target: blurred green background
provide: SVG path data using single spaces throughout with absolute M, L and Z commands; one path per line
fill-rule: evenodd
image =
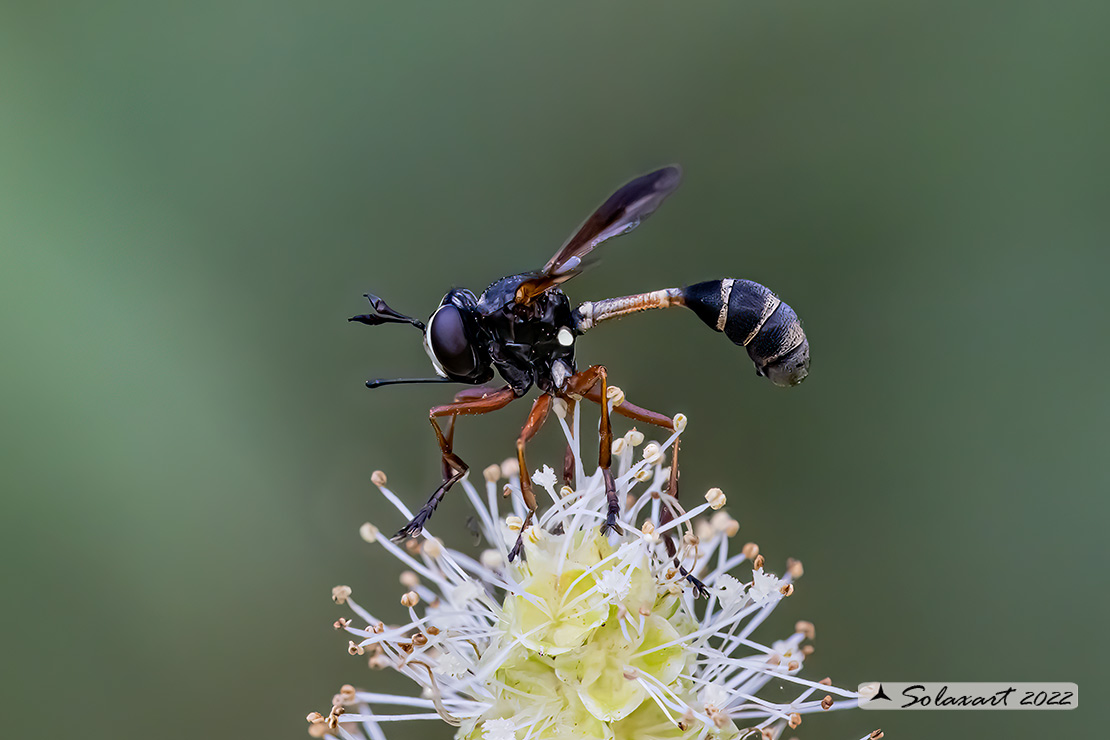
M 800 737 L 855 738 L 880 725 L 890 738 L 1095 736 L 1106 731 L 1092 713 L 1106 651 L 1107 387 L 1110 106 L 1106 3 L 961 2 L 471 3 L 385 5 L 370 2 L 8 3 L 0 9 L 0 268 L 4 619 L 5 734 L 12 737 L 305 737 L 304 714 L 325 707 L 342 682 L 383 689 L 391 679 L 346 654 L 329 588 L 345 582 L 366 600 L 397 598 L 396 568 L 356 536 L 360 522 L 399 527 L 368 480 L 381 467 L 408 502 L 422 501 L 440 474 L 425 409 L 450 395 L 436 386 L 365 390 L 365 378 L 430 372 L 415 331 L 347 325 L 368 289 L 423 317 L 453 284 L 479 289 L 501 275 L 539 267 L 597 203 L 628 178 L 672 161 L 685 166 L 686 183 L 643 229 L 604 248 L 602 265 L 567 286 L 578 301 L 733 275 L 765 282 L 800 312 L 812 343 L 812 377 L 787 392 L 756 378 L 745 354 L 682 311 L 639 317 L 597 330 L 579 342 L 580 363 L 604 362 L 633 401 L 692 418 L 683 454 L 687 490 L 724 487 L 744 540 L 758 540 L 772 567 L 798 556 L 807 577 L 760 634 L 773 641 L 803 617 L 818 623 L 817 650 L 806 671 L 851 686 L 865 680 L 1079 681 L 1086 708 L 1066 713 L 843 713 L 806 719 Z M 509 455 L 525 406 L 461 424 L 457 451 L 478 468 Z M 533 460 L 559 460 L 559 434 L 545 430 Z M 395 737 L 450 737 L 449 728 L 425 725 Z

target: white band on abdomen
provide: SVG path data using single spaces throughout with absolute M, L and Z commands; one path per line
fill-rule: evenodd
M 734 280 L 730 278 L 728 278 L 721 281 L 721 299 L 722 303 L 719 314 L 716 326 L 716 330 L 720 332 L 724 330 L 727 321 L 729 306 L 729 301 Z

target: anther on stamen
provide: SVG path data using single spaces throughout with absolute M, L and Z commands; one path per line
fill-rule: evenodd
M 881 740 L 884 736 L 884 732 L 880 729 L 876 729 L 869 736 L 870 740 Z
M 642 458 L 651 465 L 656 465 L 662 462 L 663 457 L 660 445 L 655 442 L 649 442 L 644 448 L 642 452 Z
M 742 549 L 742 553 L 748 560 L 753 561 L 759 555 L 759 546 L 753 542 L 747 542 Z
M 376 541 L 380 532 L 375 526 L 368 522 L 362 524 L 359 530 L 360 537 L 367 543 L 372 543 Z
M 502 475 L 507 478 L 519 476 L 520 472 L 519 462 L 514 458 L 508 458 L 501 463 Z
M 795 729 L 801 724 L 802 720 L 800 714 L 796 713 L 792 713 L 789 718 L 789 722 L 788 723 L 791 729 Z
M 382 470 L 375 470 L 371 475 L 371 482 L 376 486 L 380 488 L 385 486 L 387 483 L 387 476 Z
M 727 501 L 727 498 L 720 488 L 713 487 L 705 495 L 705 500 L 709 503 L 711 508 L 715 510 L 718 510 L 724 507 Z
M 443 546 L 442 541 L 437 538 L 430 537 L 423 540 L 423 550 L 426 555 L 433 559 L 437 559 L 443 554 Z
M 787 583 L 780 587 L 779 592 L 785 597 L 789 597 L 794 591 L 794 585 L 791 583 Z
M 350 620 L 341 617 L 333 623 L 333 628 L 337 630 L 345 629 L 351 624 Z
M 566 402 L 564 399 L 556 397 L 552 401 L 551 409 L 559 419 L 565 419 L 568 412 L 568 407 Z
M 801 578 L 804 573 L 802 562 L 794 558 L 787 558 L 787 572 L 795 579 Z
M 765 560 L 762 555 L 756 555 L 753 561 L 753 569 L 757 570 L 762 569 L 765 563 Z
M 511 484 L 505 484 L 502 489 L 502 497 L 506 499 L 511 497 L 513 493 L 514 489 Z
M 624 437 L 619 437 L 613 440 L 611 447 L 611 453 L 615 456 L 620 455 L 623 451 L 627 443 Z
M 483 477 L 487 482 L 494 483 L 501 479 L 502 473 L 501 466 L 495 464 L 486 467 L 483 471 Z
M 357 697 L 355 688 L 349 684 L 345 684 L 341 688 L 337 697 L 342 705 L 348 705 L 354 703 Z
M 523 525 L 523 518 L 514 515 L 510 515 L 505 518 L 505 525 L 512 531 L 519 531 Z
M 487 549 L 482 552 L 480 556 L 480 562 L 482 566 L 492 571 L 496 571 L 504 565 L 504 561 L 501 553 L 493 549 Z
M 628 444 L 634 447 L 641 445 L 644 441 L 644 434 L 638 430 L 634 428 L 625 434 L 625 439 L 627 440 Z
M 727 537 L 734 537 L 739 531 L 739 522 L 723 511 L 718 511 L 713 514 L 708 523 L 712 531 L 724 533 Z
M 401 597 L 400 603 L 407 608 L 413 608 L 419 603 L 420 599 L 418 594 L 413 591 L 408 591 Z
M 399 582 L 408 589 L 415 589 L 420 584 L 420 580 L 416 573 L 410 570 L 406 570 L 399 575 Z
M 607 388 L 606 395 L 607 399 L 615 406 L 620 406 L 625 400 L 625 395 L 622 389 L 615 385 L 611 385 Z
M 798 620 L 795 625 L 795 631 L 803 634 L 806 639 L 813 640 L 815 637 L 815 625 L 811 622 L 803 620 Z
M 349 586 L 342 585 L 332 588 L 332 599 L 336 604 L 343 605 L 352 594 L 352 590 Z
M 672 423 L 676 432 L 680 433 L 684 432 L 687 426 L 688 422 L 686 415 L 680 413 L 673 416 Z
M 647 468 L 640 468 L 634 474 L 633 478 L 639 482 L 650 482 L 654 476 L 651 470 Z
M 338 728 L 339 724 L 339 718 L 345 711 L 342 706 L 333 706 L 329 715 L 324 722 L 329 729 L 334 730 Z
M 730 721 L 727 715 L 715 706 L 711 704 L 706 704 L 704 708 L 706 714 L 713 722 L 718 729 L 723 729 Z
M 834 701 L 831 695 L 826 695 L 821 701 L 821 705 L 823 710 L 829 710 L 833 705 Z
M 349 641 L 348 652 L 352 655 L 363 655 L 365 651 L 363 647 L 352 641 Z

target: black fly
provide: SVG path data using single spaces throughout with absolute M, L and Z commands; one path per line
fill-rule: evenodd
M 448 490 L 463 476 L 469 467 L 451 450 L 455 416 L 487 413 L 505 406 L 537 386 L 540 392 L 517 440 L 521 491 L 531 519 L 536 503 L 525 458 L 525 446 L 543 424 L 556 397 L 571 405 L 584 398 L 601 404 L 600 465 L 609 495 L 607 519 L 601 530 L 618 530 L 619 504 L 610 468 L 612 437 L 607 399 L 607 372 L 600 364 L 578 372 L 573 355 L 577 338 L 599 323 L 649 309 L 686 306 L 710 327 L 746 349 L 758 373 L 780 387 L 796 385 L 806 377 L 809 364 L 809 345 L 795 312 L 769 290 L 756 282 L 729 278 L 572 306 L 560 285 L 583 271 L 590 253 L 605 240 L 628 233 L 645 220 L 680 183 L 681 171 L 672 165 L 632 180 L 607 199 L 540 270 L 504 277 L 492 283 L 479 297 L 464 289 L 449 290 L 427 323 L 394 311 L 377 296 L 367 295 L 375 312 L 348 319 L 365 324 L 408 323 L 422 330 L 425 349 L 438 376 L 434 378 L 398 378 L 367 381 L 368 388 L 401 383 L 459 383 L 478 387 L 500 374 L 505 386 L 468 388 L 457 393 L 453 403 L 431 408 L 429 418 L 442 453 L 444 481 L 396 538 L 417 536 Z M 613 412 L 672 431 L 673 419 L 626 402 L 614 407 Z M 676 443 L 671 469 L 670 492 L 677 496 L 678 470 Z M 437 419 L 449 418 L 445 433 Z

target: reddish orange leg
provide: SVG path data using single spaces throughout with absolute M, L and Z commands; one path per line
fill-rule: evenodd
M 603 534 L 611 530 L 623 535 L 623 529 L 617 522 L 620 506 L 611 469 L 612 447 L 612 433 L 608 405 L 605 401 L 608 389 L 607 372 L 605 366 L 595 365 L 570 377 L 567 382 L 565 393 L 584 396 L 596 385 L 600 384 L 600 400 L 601 413 L 599 455 L 599 467 L 602 472 L 607 498 L 607 518 L 601 529 Z
M 501 389 L 482 386 L 465 388 L 454 395 L 454 402 L 481 400 Z M 448 417 L 448 425 L 444 435 L 448 449 L 453 449 L 453 436 L 456 419 L 456 414 Z M 443 471 L 443 479 L 446 480 L 454 474 L 454 468 L 444 459 L 442 463 Z
M 468 393 L 460 393 L 459 396 L 469 396 L 469 400 L 464 400 L 432 408 L 429 412 L 429 419 L 440 446 L 445 473 L 443 482 L 430 497 L 409 523 L 394 536 L 395 541 L 418 535 L 447 492 L 468 470 L 467 464 L 452 451 L 451 437 L 453 433 L 454 417 L 458 415 L 475 415 L 484 414 L 502 408 L 515 399 L 515 395 L 509 386 L 497 390 L 485 389 L 474 389 Z M 451 417 L 449 424 L 449 435 L 444 435 L 436 419 L 445 416 Z M 483 394 L 479 397 L 473 397 L 479 393 Z
M 635 405 L 626 401 L 613 408 L 614 412 L 628 418 L 657 426 L 670 432 L 674 431 L 673 419 L 662 414 Z M 677 464 L 678 448 L 678 439 L 674 444 L 673 458 L 669 481 L 669 491 L 676 499 L 678 495 L 678 468 Z M 602 393 L 595 387 L 582 395 L 595 403 L 601 404 Z
M 532 489 L 532 483 L 525 457 L 525 447 L 527 442 L 531 440 L 543 425 L 546 420 L 551 408 L 552 395 L 544 394 L 537 398 L 527 419 L 516 444 L 520 476 L 521 494 L 528 511 L 515 544 L 508 556 L 510 563 L 521 553 L 523 545 L 523 536 L 525 531 L 530 524 L 537 509 L 537 502 Z
M 651 424 L 672 432 L 675 430 L 673 419 L 626 401 L 614 408 L 614 412 L 631 419 Z M 664 542 L 669 556 L 673 558 L 682 575 L 693 585 L 698 595 L 708 597 L 708 592 L 704 584 L 681 566 L 678 558 L 674 537 L 667 537 Z M 668 492 L 677 500 L 678 496 L 679 466 L 678 462 L 679 448 L 679 440 L 675 439 L 673 449 Z M 608 405 L 604 401 L 604 391 L 598 389 L 595 385 L 582 395 L 586 398 L 600 404 L 604 410 Z M 674 519 L 674 512 L 671 505 L 663 505 L 660 515 L 660 526 L 666 525 Z
M 574 448 L 571 442 L 568 440 L 564 456 L 563 471 L 563 479 L 566 486 L 573 486 L 576 480 L 576 464 L 574 454 Z M 566 404 L 566 419 L 568 424 L 572 424 L 576 401 L 572 398 L 564 396 L 563 399 Z

